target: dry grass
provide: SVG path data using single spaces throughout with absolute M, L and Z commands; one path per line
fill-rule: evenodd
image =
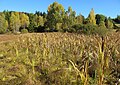
M 0 44 L 0 85 L 8 85 L 6 84 L 13 85 L 29 85 L 81 85 L 112 85 L 116 83 L 120 83 L 118 82 L 120 75 L 120 34 L 119 32 L 117 33 L 113 33 L 106 36 L 102 39 L 101 37 L 92 35 L 89 36 L 85 35 L 76 34 L 68 33 L 49 33 L 31 34 L 17 35 L 17 37 L 10 42 L 10 41 L 6 42 Z

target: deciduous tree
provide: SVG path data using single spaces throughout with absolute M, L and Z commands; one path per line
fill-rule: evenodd
M 101 21 L 105 21 L 106 17 L 104 15 L 100 14 L 96 14 L 96 18 L 95 16 L 96 20 L 96 24 L 98 24 L 99 25 Z
M 108 29 L 109 28 L 113 28 L 113 23 L 110 17 L 107 19 L 106 17 L 105 24 Z
M 21 25 L 20 22 L 19 12 L 12 12 L 10 18 L 10 30 L 14 32 L 18 32 Z
M 8 23 L 6 19 L 5 21 L 5 15 L 2 13 L 0 13 L 0 33 L 5 33 L 6 32 L 8 27 Z
M 72 10 L 72 7 L 68 7 L 67 16 L 68 14 L 69 24 L 67 25 L 71 26 L 75 24 L 75 18 L 76 12 Z
M 44 21 L 42 16 L 38 15 L 34 15 L 34 20 L 33 18 L 34 22 L 34 23 L 36 27 L 43 26 L 44 25 Z
M 28 28 L 30 21 L 29 23 L 29 18 L 26 14 L 22 13 L 20 13 L 20 19 L 21 27 L 25 29 L 27 26 Z
M 81 14 L 77 16 L 76 19 L 76 23 L 79 24 L 83 24 L 84 22 L 84 16 Z
M 51 31 L 56 30 L 56 24 L 58 23 L 62 23 L 64 14 L 65 12 L 64 7 L 60 4 L 56 2 L 55 2 L 49 6 L 47 12 L 48 12 L 46 25 L 48 26 L 46 27 L 49 27 Z
M 68 9 L 65 13 L 62 24 L 62 28 L 65 32 L 66 31 L 70 30 L 72 26 L 76 23 L 76 18 L 75 20 L 76 16 L 75 18 L 76 12 L 72 10 L 72 7 L 68 7 Z
M 96 14 L 96 24 L 101 27 L 106 28 L 105 23 L 105 21 L 106 17 L 104 15 L 100 14 Z

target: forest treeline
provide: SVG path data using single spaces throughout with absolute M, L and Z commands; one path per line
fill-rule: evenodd
M 113 19 L 104 15 L 100 14 L 95 14 L 94 9 L 92 8 L 87 18 L 85 18 L 82 14 L 76 15 L 76 12 L 71 8 L 73 7 L 68 7 L 68 8 L 66 11 L 62 5 L 56 2 L 54 2 L 48 6 L 47 13 L 43 12 L 37 11 L 34 13 L 19 12 L 13 11 L 8 11 L 6 10 L 2 12 L 0 12 L 0 34 L 5 33 L 25 32 L 59 32 L 57 31 L 64 32 L 79 32 L 90 33 L 94 33 L 95 31 L 95 30 L 98 32 L 101 29 L 105 31 L 107 29 L 113 29 L 120 28 L 115 24 L 120 24 L 120 15 L 117 15 L 117 17 Z M 98 30 L 97 31 L 96 29 L 100 29 Z

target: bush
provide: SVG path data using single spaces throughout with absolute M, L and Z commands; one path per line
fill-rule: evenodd
M 106 35 L 106 34 L 108 31 L 109 30 L 104 27 L 98 27 L 97 25 L 89 24 L 84 24 L 86 25 L 82 24 L 75 24 L 77 25 L 73 25 L 72 28 L 67 32 L 73 32 L 87 34 L 87 35 L 96 34 L 102 36 Z
M 84 26 L 82 32 L 85 34 L 95 34 L 96 36 L 96 34 L 100 36 L 105 36 L 107 34 L 108 30 L 107 28 L 103 27 L 99 27 L 96 25 L 95 25 L 88 24 Z
M 28 30 L 27 29 L 23 29 L 22 28 L 21 33 L 28 33 Z
M 107 34 L 108 30 L 107 28 L 98 28 L 94 30 L 96 35 L 97 34 L 100 36 L 105 36 Z
M 6 33 L 6 29 L 2 28 L 0 28 L 0 34 L 2 34 Z
M 83 29 L 84 25 L 82 24 L 76 24 L 71 27 L 74 29 L 74 32 L 79 32 Z
M 90 34 L 95 34 L 95 30 L 99 27 L 97 25 L 89 24 L 84 24 L 86 25 L 82 24 L 75 24 L 77 25 L 73 25 L 70 31 L 79 33 Z
M 40 26 L 37 28 L 37 32 L 45 32 L 45 27 L 44 26 Z
M 82 33 L 90 35 L 88 34 L 95 34 L 96 33 L 95 30 L 99 27 L 96 25 L 90 24 L 86 24 L 86 26 L 85 24 L 81 30 L 82 30 Z

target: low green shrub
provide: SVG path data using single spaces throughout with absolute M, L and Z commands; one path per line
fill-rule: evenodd
M 82 24 L 76 24 L 71 27 L 75 30 L 72 32 L 79 32 L 83 29 L 84 25 Z
M 71 29 L 70 28 L 69 32 L 73 32 L 87 34 L 87 35 L 96 34 L 102 36 L 106 35 L 108 31 L 108 29 L 103 27 L 98 27 L 97 25 L 89 24 L 84 24 L 86 25 L 80 24 L 75 24 L 77 25 L 73 25 Z
M 95 34 L 97 34 L 101 36 L 105 36 L 108 32 L 109 30 L 106 28 L 99 28 L 101 27 L 98 28 L 94 30 L 95 32 Z
M 91 24 L 87 24 L 85 25 L 84 25 L 82 29 L 82 33 L 90 35 L 88 34 L 95 34 L 96 32 L 95 31 L 98 27 L 95 25 Z
M 21 33 L 28 33 L 28 30 L 27 29 L 23 29 L 22 28 Z

